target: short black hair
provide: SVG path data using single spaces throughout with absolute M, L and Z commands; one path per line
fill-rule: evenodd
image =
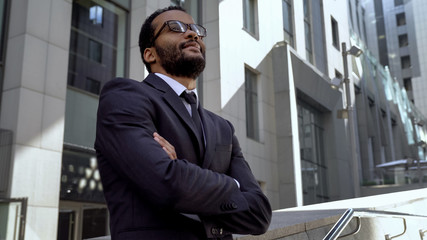
M 153 13 L 147 18 L 146 19 L 141 28 L 140 34 L 139 37 L 139 46 L 142 59 L 146 67 L 148 72 L 151 73 L 151 66 L 145 61 L 144 56 L 144 52 L 146 48 L 151 48 L 154 43 L 153 44 L 154 32 L 154 28 L 152 25 L 153 20 L 158 16 L 163 13 L 167 11 L 175 10 L 179 10 L 185 12 L 187 12 L 182 7 L 178 6 L 171 6 L 161 9 L 159 9 Z

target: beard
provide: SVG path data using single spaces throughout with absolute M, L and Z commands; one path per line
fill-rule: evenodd
M 177 47 L 172 46 L 174 45 L 169 45 L 165 47 L 161 47 L 157 45 L 155 47 L 159 56 L 161 60 L 161 65 L 165 70 L 168 73 L 174 76 L 182 77 L 186 77 L 196 79 L 205 68 L 205 52 L 201 49 L 202 56 L 190 56 L 186 55 L 183 51 L 185 45 L 194 40 L 190 40 L 190 41 L 182 43 Z

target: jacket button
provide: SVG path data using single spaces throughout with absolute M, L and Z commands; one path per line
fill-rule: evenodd
M 223 233 L 223 228 L 217 228 L 215 227 L 211 229 L 211 233 L 214 235 L 222 235 Z

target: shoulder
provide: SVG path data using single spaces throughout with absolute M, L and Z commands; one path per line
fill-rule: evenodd
M 136 80 L 124 78 L 116 78 L 112 80 L 111 80 L 106 83 L 102 89 L 101 94 L 102 95 L 112 91 L 117 91 L 130 88 L 134 88 L 143 84 L 140 82 Z
M 136 105 L 132 103 L 141 102 L 145 102 L 149 101 L 148 93 L 150 92 L 149 87 L 141 82 L 132 79 L 122 78 L 116 78 L 107 82 L 102 89 L 99 99 L 100 106 L 116 107 L 121 106 L 121 108 L 126 107 L 130 107 L 130 105 Z

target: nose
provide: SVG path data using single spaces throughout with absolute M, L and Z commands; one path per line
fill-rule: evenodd
M 188 28 L 186 32 L 187 36 L 186 37 L 194 40 L 198 40 L 200 38 L 196 32 L 194 31 L 189 27 Z

